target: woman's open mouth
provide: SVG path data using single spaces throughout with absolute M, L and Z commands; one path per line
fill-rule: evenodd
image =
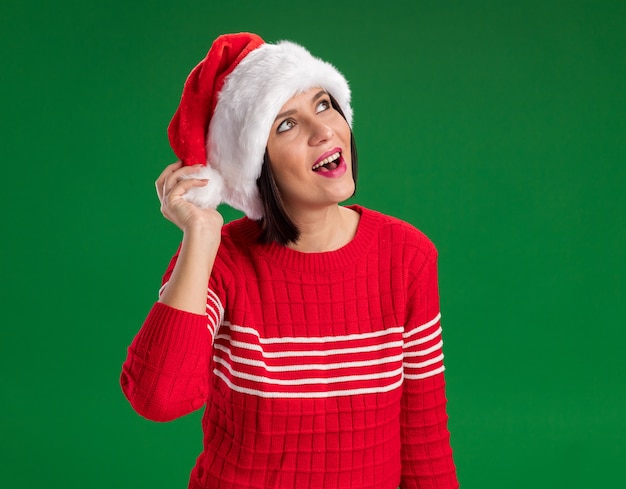
M 314 165 L 312 168 L 313 171 L 321 173 L 331 171 L 337 169 L 342 160 L 340 159 L 341 155 L 341 151 L 337 151 L 332 154 Z

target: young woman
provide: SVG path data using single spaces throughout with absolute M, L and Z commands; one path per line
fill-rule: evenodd
M 189 488 L 335 488 L 358 489 L 431 488 L 450 489 L 458 486 L 449 440 L 447 420 L 435 246 L 410 224 L 356 205 L 341 206 L 355 191 L 357 156 L 351 129 L 352 114 L 348 84 L 337 70 L 294 43 L 267 44 L 255 34 L 222 35 L 187 80 L 178 109 L 169 128 L 170 141 L 180 161 L 166 168 L 155 183 L 163 215 L 183 231 L 182 242 L 164 276 L 160 295 L 130 347 L 120 380 L 125 394 L 138 413 L 155 421 L 169 421 L 204 406 L 204 449 L 191 473 Z M 222 201 L 242 210 L 247 216 L 225 225 L 215 206 Z

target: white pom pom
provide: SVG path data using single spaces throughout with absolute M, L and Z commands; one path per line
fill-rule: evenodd
M 190 189 L 184 194 L 183 198 L 201 208 L 211 208 L 215 209 L 223 200 L 224 190 L 224 182 L 221 174 L 211 167 L 205 166 L 195 173 L 184 178 L 196 178 L 209 180 L 206 186 L 200 187 L 195 187 Z

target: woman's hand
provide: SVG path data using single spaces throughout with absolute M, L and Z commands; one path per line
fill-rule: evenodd
M 194 187 L 203 187 L 209 182 L 204 179 L 184 178 L 196 172 L 202 165 L 192 166 L 183 166 L 182 162 L 178 161 L 175 163 L 167 166 L 155 182 L 156 189 L 161 205 L 161 211 L 164 217 L 175 224 L 184 232 L 199 230 L 213 231 L 219 233 L 223 224 L 223 217 L 214 209 L 202 209 L 182 198 L 186 191 Z
M 185 178 L 198 171 L 199 167 L 184 167 L 180 161 L 167 167 L 155 182 L 156 189 L 161 203 L 161 211 L 163 215 L 181 229 L 184 233 L 177 261 L 169 280 L 160 298 L 161 302 L 174 308 L 198 314 L 206 314 L 207 286 L 213 265 L 220 243 L 223 218 L 215 209 L 203 209 L 182 198 L 185 192 L 194 187 L 201 187 L 207 184 L 208 180 L 189 178 Z

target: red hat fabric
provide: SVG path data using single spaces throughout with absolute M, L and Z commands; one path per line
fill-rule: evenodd
M 206 57 L 192 70 L 184 86 L 180 104 L 168 128 L 169 139 L 173 150 L 185 165 L 201 164 L 206 165 L 193 177 L 210 179 L 207 186 L 193 188 L 185 194 L 185 198 L 201 207 L 214 207 L 223 202 L 242 211 L 251 219 L 263 218 L 263 208 L 256 183 L 260 174 L 269 132 L 276 116 L 284 104 L 293 96 L 314 87 L 320 87 L 332 94 L 344 113 L 349 124 L 353 124 L 350 102 L 350 90 L 344 77 L 335 67 L 313 56 L 301 46 L 287 41 L 271 44 L 266 43 L 257 35 L 249 33 L 224 34 L 214 41 Z
M 263 39 L 257 35 L 249 33 L 221 35 L 213 43 L 206 57 L 191 71 L 185 83 L 180 103 L 168 127 L 168 134 L 171 147 L 182 162 L 186 165 L 206 164 L 206 137 L 210 120 L 217 102 L 217 95 L 224 84 L 224 80 L 247 54 L 264 43 Z

